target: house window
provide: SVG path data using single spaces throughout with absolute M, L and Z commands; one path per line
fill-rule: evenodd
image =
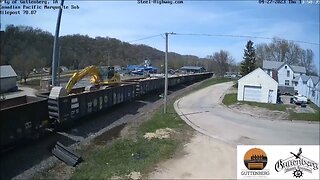
M 298 82 L 292 82 L 292 86 L 297 86 Z
M 312 90 L 312 97 L 316 96 L 315 95 L 315 90 Z
M 289 86 L 289 80 L 285 80 L 285 85 L 288 86 Z
M 267 74 L 270 75 L 270 70 L 269 68 Z
M 287 69 L 287 66 L 285 66 L 285 69 Z
M 290 77 L 290 71 L 288 69 L 287 73 L 287 77 Z

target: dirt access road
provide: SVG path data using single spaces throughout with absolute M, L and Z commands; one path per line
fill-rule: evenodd
M 319 123 L 312 123 L 297 121 L 291 121 L 267 119 L 258 119 L 249 115 L 238 113 L 222 105 L 221 101 L 224 94 L 233 84 L 229 82 L 215 85 L 201 90 L 184 97 L 175 102 L 175 109 L 182 119 L 199 132 L 192 138 L 190 143 L 186 145 L 184 149 L 186 155 L 171 159 L 159 165 L 157 170 L 151 173 L 149 177 L 154 179 L 189 178 L 195 178 L 199 179 L 208 178 L 220 178 L 236 179 L 236 145 L 246 144 L 247 145 L 273 145 L 281 144 L 285 145 L 304 144 L 319 144 Z

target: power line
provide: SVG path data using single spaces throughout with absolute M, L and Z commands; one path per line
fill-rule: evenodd
M 272 40 L 275 38 L 265 37 L 258 36 L 240 35 L 232 35 L 214 34 L 196 33 L 175 33 L 172 35 L 178 35 L 195 36 L 203 36 L 220 37 L 225 37 L 242 38 L 248 38 L 261 39 Z M 142 38 L 127 42 L 130 43 L 145 40 L 153 38 L 160 36 L 163 38 L 164 38 L 164 34 L 156 34 L 158 35 L 149 36 Z M 320 44 L 318 43 L 309 42 L 296 40 L 288 40 L 287 38 L 287 40 L 292 42 L 308 44 L 315 45 L 319 46 Z
M 205 34 L 189 33 L 177 33 L 174 35 L 180 35 L 197 36 L 208 36 L 223 37 L 227 37 L 244 38 L 249 38 L 260 39 L 264 39 L 271 40 L 275 38 L 263 37 L 257 36 L 241 35 L 230 35 L 214 34 Z M 319 43 L 315 43 L 303 41 L 293 40 L 287 40 L 290 41 L 300 43 L 315 45 L 320 45 Z
M 156 35 L 150 36 L 138 39 L 131 41 L 127 42 L 130 43 L 135 42 L 143 40 L 150 39 L 156 37 L 164 35 L 162 34 L 158 34 Z

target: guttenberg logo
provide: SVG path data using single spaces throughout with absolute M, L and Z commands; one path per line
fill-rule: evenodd
M 314 170 L 318 170 L 319 168 L 318 163 L 302 155 L 302 148 L 299 148 L 298 152 L 296 154 L 292 152 L 289 153 L 293 156 L 291 156 L 285 159 L 279 159 L 275 164 L 275 169 L 277 172 L 281 172 L 282 171 L 285 173 L 292 172 L 293 176 L 293 177 L 298 178 L 303 177 L 304 172 L 312 173 Z
M 265 177 L 269 175 L 270 174 L 269 170 L 265 170 L 264 168 L 266 167 L 268 160 L 267 154 L 261 149 L 259 148 L 250 148 L 245 154 L 243 159 L 244 165 L 245 165 L 247 169 L 243 169 L 241 170 L 241 174 L 242 176 L 251 177 Z

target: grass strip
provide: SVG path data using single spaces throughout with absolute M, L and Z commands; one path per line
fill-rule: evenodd
M 169 105 L 167 114 L 162 114 L 160 109 L 157 110 L 150 120 L 143 123 L 138 129 L 137 138 L 133 139 L 129 137 L 116 139 L 113 143 L 103 146 L 91 146 L 87 151 L 83 152 L 83 156 L 86 161 L 80 165 L 73 175 L 72 179 L 108 179 L 113 177 L 126 178 L 132 171 L 140 172 L 143 174 L 151 170 L 153 166 L 162 160 L 170 157 L 180 145 L 184 142 L 182 134 L 176 134 L 173 138 L 165 139 L 157 139 L 147 140 L 142 136 L 147 132 L 154 132 L 158 129 L 167 128 L 175 129 L 175 131 L 182 132 L 188 130 L 186 125 L 174 111 L 173 106 Z
M 229 106 L 236 103 L 245 104 L 252 106 L 263 108 L 265 108 L 272 111 L 280 111 L 289 113 L 289 119 L 292 120 L 297 120 L 316 121 L 320 121 L 320 108 L 311 102 L 308 105 L 314 109 L 315 111 L 315 113 L 298 113 L 293 111 L 294 105 L 276 104 L 265 103 L 251 102 L 244 101 L 238 102 L 237 99 L 237 93 L 232 93 L 230 94 L 226 94 L 223 99 L 222 101 L 225 105 Z
M 264 103 L 252 102 L 248 102 L 244 101 L 243 103 L 247 104 L 251 106 L 254 106 L 269 109 L 267 110 L 278 111 L 286 112 L 288 110 L 286 109 L 291 107 L 290 105 L 278 104 Z
M 233 93 L 229 94 L 226 94 L 223 99 L 222 101 L 223 103 L 224 104 L 228 106 L 233 104 L 237 103 L 237 93 Z
M 104 145 L 99 145 L 93 144 L 91 145 L 81 153 L 85 161 L 78 166 L 73 174 L 72 179 L 107 179 L 117 177 L 123 179 L 123 178 L 128 179 L 127 175 L 134 171 L 142 173 L 144 175 L 153 170 L 154 166 L 160 162 L 169 158 L 188 141 L 193 131 L 176 113 L 173 106 L 173 102 L 180 97 L 177 97 L 168 103 L 167 114 L 162 114 L 162 107 L 158 108 L 150 119 L 141 124 L 137 129 L 137 137 L 128 137 L 115 139 L 111 143 Z M 175 131 L 174 136 L 168 139 L 157 139 L 147 140 L 142 136 L 148 132 L 155 132 L 157 129 L 171 128 Z M 209 86 L 220 83 L 230 81 L 230 79 L 224 78 L 212 78 L 202 82 L 197 86 L 189 90 L 184 95 Z

